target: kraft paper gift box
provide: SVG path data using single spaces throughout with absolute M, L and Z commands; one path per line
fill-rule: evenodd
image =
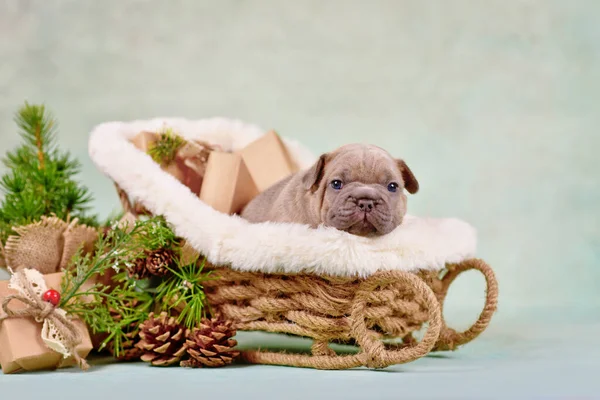
M 298 171 L 298 168 L 294 162 L 284 143 L 276 132 L 272 130 L 237 152 L 243 160 L 259 192 L 262 192 L 277 182 Z
M 271 131 L 237 152 L 227 152 L 213 151 L 209 156 L 205 174 L 199 197 L 204 202 L 221 212 L 229 214 L 237 214 L 258 194 L 277 182 L 285 178 L 298 170 L 283 142 L 276 132 Z
M 189 188 L 194 194 L 198 195 L 203 181 L 204 170 L 208 157 L 208 153 L 212 150 L 204 147 L 198 143 L 192 142 L 188 142 L 178 151 L 174 160 L 166 165 L 161 165 L 162 169 L 174 177 Z M 147 152 L 150 148 L 159 138 L 159 133 L 144 131 L 138 134 L 130 140 L 132 144 L 142 151 Z
M 75 366 L 75 362 L 72 356 L 64 360 L 62 354 L 48 348 L 42 339 L 42 324 L 29 317 L 5 319 L 0 325 L 0 364 L 4 374 L 8 374 L 26 371 L 51 370 L 58 368 Z M 93 348 L 91 340 L 86 324 L 76 318 L 73 322 L 82 337 L 82 341 L 76 348 L 78 355 L 85 359 Z M 60 291 L 62 273 L 44 274 L 44 279 L 48 288 Z M 0 281 L 0 302 L 8 295 L 16 294 L 18 292 L 8 288 L 9 281 Z M 16 310 L 24 308 L 24 304 L 16 299 L 10 302 L 11 309 Z
M 258 190 L 251 177 L 247 167 L 240 155 L 232 153 L 220 152 L 213 152 L 209 157 L 205 175 L 199 198 L 204 202 L 218 211 L 229 214 L 238 213 L 252 198 L 258 194 Z

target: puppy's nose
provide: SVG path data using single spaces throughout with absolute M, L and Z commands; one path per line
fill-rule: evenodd
M 357 204 L 361 211 L 370 212 L 371 212 L 374 207 L 374 201 L 371 199 L 359 199 Z

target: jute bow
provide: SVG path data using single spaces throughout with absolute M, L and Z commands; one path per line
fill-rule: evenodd
M 35 291 L 33 284 L 25 272 L 25 270 L 20 270 L 14 273 L 20 284 L 19 286 L 25 290 L 26 294 L 17 294 L 6 296 L 2 302 L 2 307 L 3 315 L 0 315 L 0 326 L 4 320 L 15 318 L 32 318 L 39 323 L 49 322 L 53 327 L 57 333 L 62 346 L 66 349 L 65 358 L 71 354 L 78 366 L 83 370 L 88 370 L 89 366 L 86 360 L 80 357 L 76 350 L 76 346 L 81 343 L 82 339 L 80 332 L 74 324 L 68 319 L 63 311 L 52 304 L 43 300 L 41 296 Z M 25 304 L 26 308 L 15 310 L 10 308 L 9 303 L 15 299 Z

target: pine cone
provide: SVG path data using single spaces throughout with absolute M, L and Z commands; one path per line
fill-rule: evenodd
M 232 326 L 232 322 L 216 319 L 208 319 L 204 318 L 198 327 L 189 332 L 186 342 L 187 352 L 190 358 L 180 363 L 181 367 L 190 367 L 194 368 L 205 367 L 221 367 L 231 363 L 240 353 L 233 348 L 237 345 L 237 341 L 231 338 L 236 334 L 236 330 Z
M 179 362 L 182 358 L 186 350 L 185 343 L 188 330 L 180 326 L 177 323 L 174 317 L 169 317 L 166 312 L 162 312 L 157 318 L 154 313 L 150 313 L 149 317 L 145 322 L 140 325 L 140 330 L 139 335 L 141 339 L 135 346 L 143 351 L 141 360 L 150 363 L 155 366 L 168 366 Z
M 147 252 L 144 257 L 136 259 L 133 265 L 129 269 L 130 276 L 139 279 L 144 279 L 152 275 L 162 277 L 166 276 L 170 271 L 166 268 L 173 263 L 174 253 L 171 249 L 160 249 L 152 252 Z
M 166 276 L 170 271 L 166 268 L 173 263 L 174 254 L 172 250 L 168 249 L 160 249 L 149 254 L 146 260 L 146 268 L 149 273 L 153 275 L 162 277 Z
M 128 272 L 130 277 L 140 280 L 146 278 L 150 275 L 146 267 L 146 258 L 142 257 L 135 260 L 132 266 L 128 267 Z

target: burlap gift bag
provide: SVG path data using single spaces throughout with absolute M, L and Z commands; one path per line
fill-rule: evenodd
M 79 224 L 77 218 L 68 223 L 58 218 L 43 216 L 40 221 L 27 225 L 14 228 L 16 234 L 9 237 L 4 248 L 5 263 L 16 272 L 24 268 L 33 268 L 44 274 L 48 274 L 61 271 L 67 267 L 75 254 L 81 248 L 85 254 L 93 251 L 94 244 L 98 237 L 98 231 L 91 227 Z

